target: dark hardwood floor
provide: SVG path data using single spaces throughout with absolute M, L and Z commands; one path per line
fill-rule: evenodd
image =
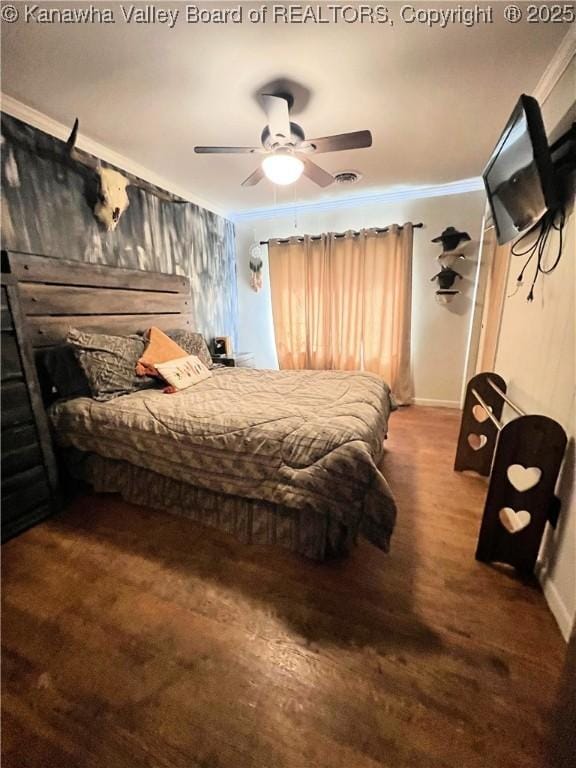
M 79 499 L 69 510 L 3 546 L 3 768 L 97 767 L 204 768 L 496 768 L 542 768 L 548 765 L 548 720 L 562 672 L 566 647 L 537 587 L 520 583 L 508 570 L 476 563 L 474 553 L 485 489 L 484 480 L 452 472 L 459 417 L 455 411 L 417 407 L 393 414 L 384 469 L 399 504 L 399 517 L 389 556 L 363 541 L 346 561 L 317 565 L 281 550 L 249 547 L 183 519 L 122 503 L 115 497 L 96 496 Z

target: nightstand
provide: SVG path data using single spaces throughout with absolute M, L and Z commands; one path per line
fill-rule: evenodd
M 240 367 L 255 368 L 255 358 L 254 353 L 244 352 L 246 353 L 239 353 L 230 355 L 216 356 L 212 355 L 212 361 L 229 367 Z

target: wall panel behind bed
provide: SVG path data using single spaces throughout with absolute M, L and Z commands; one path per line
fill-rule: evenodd
M 208 338 L 229 335 L 237 343 L 237 298 L 234 233 L 233 224 L 224 218 L 195 204 L 177 205 L 161 200 L 149 192 L 133 186 L 128 187 L 130 203 L 114 232 L 105 232 L 95 219 L 87 201 L 83 178 L 74 166 L 59 161 L 57 157 L 63 157 L 64 143 L 6 114 L 1 115 L 3 143 L 2 158 L 2 246 L 8 250 L 47 255 L 72 261 L 189 277 L 194 307 L 194 327 Z

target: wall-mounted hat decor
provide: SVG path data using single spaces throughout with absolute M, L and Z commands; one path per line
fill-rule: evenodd
M 449 303 L 459 291 L 453 288 L 456 278 L 462 279 L 461 275 L 450 267 L 441 267 L 441 271 L 431 278 L 431 281 L 438 280 L 439 290 L 436 291 L 436 296 L 438 303 L 445 304 Z
M 438 236 L 432 239 L 432 243 L 442 243 L 443 249 L 445 251 L 452 251 L 457 248 L 460 243 L 472 240 L 467 232 L 459 231 L 455 227 L 449 226 Z
M 467 232 L 459 231 L 454 226 L 449 226 L 438 236 L 432 239 L 432 243 L 440 243 L 443 249 L 437 258 L 441 268 L 440 272 L 431 278 L 431 282 L 438 280 L 438 289 L 436 292 L 437 303 L 446 304 L 452 301 L 459 292 L 454 286 L 456 278 L 462 279 L 461 275 L 453 269 L 454 266 L 457 261 L 465 258 L 464 254 L 456 250 L 460 244 L 472 240 Z
M 438 280 L 440 290 L 448 290 L 453 288 L 456 278 L 462 279 L 461 275 L 450 267 L 442 267 L 440 272 L 430 279 L 431 281 Z

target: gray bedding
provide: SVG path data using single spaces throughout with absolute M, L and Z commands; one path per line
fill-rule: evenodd
M 158 390 L 145 390 L 102 403 L 85 397 L 55 404 L 50 413 L 58 443 L 110 459 L 120 460 L 190 485 L 238 497 L 263 501 L 321 516 L 358 531 L 377 546 L 387 551 L 395 519 L 395 505 L 389 488 L 378 467 L 383 454 L 383 440 L 391 407 L 388 387 L 376 375 L 354 372 L 320 371 L 264 371 L 236 368 L 214 371 L 212 378 L 170 396 Z

